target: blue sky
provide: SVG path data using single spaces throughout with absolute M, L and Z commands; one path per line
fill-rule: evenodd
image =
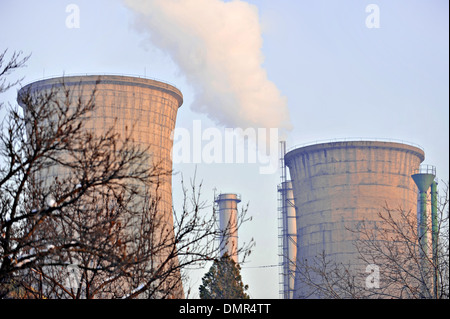
M 345 138 L 396 139 L 417 144 L 424 148 L 426 156 L 425 163 L 435 165 L 439 179 L 449 180 L 449 85 L 448 0 L 376 0 L 366 1 L 356 0 L 334 1 L 254 0 L 247 2 L 257 7 L 262 31 L 264 61 L 262 65 L 270 81 L 274 83 L 287 102 L 292 128 L 287 137 L 287 147 L 322 140 Z M 177 65 L 166 51 L 155 46 L 132 26 L 134 14 L 119 0 L 24 1 L 2 0 L 0 4 L 0 49 L 19 50 L 32 54 L 27 67 L 16 73 L 25 77 L 24 84 L 45 77 L 65 74 L 102 73 L 114 73 L 153 77 L 174 84 L 184 93 L 184 103 L 178 112 L 177 126 L 190 129 L 194 120 L 201 120 L 203 128 L 219 126 L 211 117 L 193 111 L 197 93 L 187 74 Z M 213 189 L 240 193 L 244 203 L 249 202 L 249 213 L 254 220 L 240 230 L 240 241 L 247 241 L 253 237 L 256 245 L 248 263 L 243 265 L 243 279 L 250 287 L 251 296 L 257 298 L 278 298 L 278 267 L 268 267 L 278 263 L 277 195 L 276 188 L 279 178 L 278 174 L 261 175 L 256 164 L 175 164 L 174 169 L 189 179 L 197 166 L 197 178 L 203 180 L 204 199 L 212 201 Z M 80 10 L 80 28 L 66 27 L 66 6 L 75 3 Z M 366 19 L 369 14 L 365 9 L 371 2 L 380 8 L 380 28 L 366 28 Z M 180 204 L 179 174 L 174 177 L 174 196 L 175 206 Z M 2 95 L 4 99 L 15 102 L 15 90 Z M 192 278 L 194 287 L 200 283 L 199 279 Z

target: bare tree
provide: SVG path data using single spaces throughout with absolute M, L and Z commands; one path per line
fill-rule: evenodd
M 218 236 L 215 217 L 200 198 L 200 192 L 195 183 L 191 185 L 192 195 L 184 188 L 185 200 L 182 211 L 174 214 L 174 228 L 161 211 L 159 189 L 163 177 L 171 174 L 156 163 L 152 164 L 149 152 L 133 142 L 131 128 L 125 136 L 119 136 L 113 126 L 99 134 L 85 128 L 87 120 L 95 109 L 96 89 L 82 99 L 75 88 L 62 83 L 44 92 L 25 91 L 19 98 L 26 111 L 15 105 L 8 105 L 7 114 L 0 127 L 0 298 L 175 298 L 183 296 L 184 270 L 187 266 L 212 260 L 218 256 L 219 247 L 211 244 Z M 14 54 L 0 75 L 4 76 L 25 63 L 28 58 L 20 58 L 22 54 Z M 0 77 L 3 92 L 15 85 Z M 4 53 L 0 58 L 0 67 L 6 58 Z M 244 213 L 240 221 L 247 220 Z M 243 249 L 248 252 L 249 245 Z
M 302 295 L 298 294 L 297 297 L 306 299 L 310 298 L 319 299 L 353 299 L 360 298 L 361 294 L 361 290 L 356 276 L 353 272 L 350 265 L 338 262 L 331 258 L 323 251 L 311 260 L 305 259 L 298 259 L 296 267 L 296 280 L 301 286 Z
M 31 55 L 25 56 L 23 58 L 23 54 L 21 51 L 17 52 L 13 52 L 12 56 L 8 60 L 6 56 L 8 50 L 6 49 L 0 53 L 0 93 L 5 92 L 16 85 L 19 84 L 22 79 L 18 79 L 13 82 L 8 82 L 6 77 L 16 70 L 25 66 L 26 63 L 29 59 Z M 0 102 L 0 106 L 4 105 Z
M 438 217 L 438 224 L 436 230 L 439 237 L 436 246 L 436 259 L 433 255 L 433 242 L 429 239 L 426 245 L 421 241 L 417 223 L 417 215 L 415 211 L 406 211 L 400 208 L 393 209 L 385 205 L 384 211 L 379 214 L 381 225 L 375 228 L 365 224 L 357 231 L 360 239 L 355 243 L 361 259 L 364 263 L 383 266 L 380 276 L 379 288 L 365 290 L 373 296 L 386 298 L 449 299 L 449 280 L 448 276 L 449 266 L 449 233 L 448 184 L 446 184 L 444 190 L 437 207 Z M 431 239 L 432 228 L 431 219 L 427 222 L 426 233 Z
M 227 235 L 233 230 L 239 229 L 245 223 L 251 221 L 252 218 L 247 216 L 249 205 L 244 206 L 238 211 L 236 225 L 230 223 L 223 228 L 220 228 L 218 215 L 214 208 L 206 201 L 202 200 L 201 193 L 202 183 L 196 183 L 195 176 L 191 180 L 187 188 L 182 180 L 184 198 L 183 207 L 181 212 L 174 211 L 175 220 L 174 224 L 175 232 L 175 241 L 178 243 L 177 248 L 177 253 L 184 281 L 188 282 L 188 269 L 193 268 L 200 269 L 204 269 L 209 262 L 215 262 L 221 259 L 222 255 L 221 247 L 225 245 L 229 237 Z M 253 237 L 248 243 L 244 243 L 238 247 L 236 253 L 241 259 L 241 263 L 245 263 L 246 258 L 251 254 L 251 250 L 255 243 Z M 190 295 L 192 287 L 186 287 L 187 295 Z
M 45 226 L 44 231 L 53 230 L 53 233 L 61 238 L 78 238 L 79 245 L 64 253 L 58 252 L 58 256 L 64 256 L 63 261 L 53 256 L 53 262 L 34 266 L 27 274 L 29 283 L 26 289 L 28 296 L 52 298 L 173 298 L 183 285 L 188 274 L 185 269 L 189 267 L 199 267 L 209 261 L 216 260 L 219 253 L 219 244 L 216 240 L 220 233 L 216 226 L 217 222 L 206 202 L 202 202 L 200 197 L 201 191 L 193 183 L 191 191 L 184 189 L 185 202 L 182 211 L 175 214 L 175 226 L 173 230 L 167 228 L 158 208 L 159 199 L 144 198 L 137 209 L 130 213 L 129 203 L 123 201 L 120 196 L 111 206 L 111 198 L 106 195 L 101 198 L 94 196 L 91 203 L 83 202 L 82 206 L 66 210 L 63 218 L 56 221 L 53 227 Z M 240 251 L 245 254 L 249 252 L 250 244 L 243 246 Z M 245 216 L 240 214 L 240 221 L 246 221 Z
M 355 270 L 355 265 L 336 262 L 331 256 L 323 252 L 319 254 L 312 260 L 297 260 L 297 280 L 303 284 L 306 293 L 303 297 L 309 297 L 337 299 L 344 298 L 367 298 L 420 299 L 424 298 L 449 299 L 449 229 L 448 188 L 447 183 L 438 205 L 438 225 L 437 229 L 439 236 L 437 247 L 437 258 L 433 258 L 431 253 L 433 249 L 431 241 L 428 241 L 428 247 L 420 245 L 416 211 L 406 211 L 401 208 L 393 209 L 386 204 L 379 214 L 379 221 L 375 222 L 362 221 L 357 229 L 346 229 L 355 235 L 355 245 L 360 265 L 367 265 L 376 269 L 376 277 L 370 268 L 366 273 Z M 429 223 L 427 234 L 431 233 L 431 227 Z
M 41 270 L 52 266 L 68 266 L 72 254 L 77 251 L 99 254 L 99 242 L 94 242 L 73 224 L 84 222 L 84 227 L 102 239 L 89 217 L 93 214 L 110 214 L 109 206 L 118 206 L 122 212 L 134 209 L 129 204 L 147 188 L 152 187 L 161 175 L 171 173 L 162 171 L 156 166 L 148 167 L 149 157 L 148 152 L 133 144 L 130 135 L 119 138 L 112 128 L 99 136 L 85 128 L 85 118 L 89 117 L 95 108 L 95 89 L 87 101 L 77 98 L 70 89 L 63 84 L 43 93 L 25 92 L 20 96 L 25 112 L 17 106 L 9 105 L 6 116 L 1 124 L 0 153 L 2 160 L 0 171 L 1 217 L 0 281 L 2 285 L 2 295 L 6 295 L 11 288 L 30 286 L 29 293 L 35 288 L 23 282 L 23 274 L 37 273 L 43 278 L 48 275 Z M 15 54 L 7 65 L 10 70 L 21 66 L 26 60 L 18 60 L 19 56 Z M 109 216 L 109 222 L 117 222 L 125 213 Z M 99 200 L 108 203 L 95 209 Z M 10 88 L 11 84 L 2 81 L 4 88 Z M 106 221 L 95 215 L 100 225 Z M 80 210 L 85 214 L 80 219 Z M 56 177 L 48 177 L 56 172 Z M 108 258 L 117 257 L 110 254 Z

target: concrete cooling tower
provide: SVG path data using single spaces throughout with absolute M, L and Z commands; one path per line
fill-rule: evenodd
M 175 127 L 177 112 L 183 101 L 182 93 L 175 87 L 165 83 L 149 79 L 125 76 L 107 75 L 91 75 L 87 76 L 71 76 L 47 79 L 35 82 L 24 87 L 20 90 L 42 93 L 62 86 L 62 82 L 66 88 L 73 88 L 72 94 L 75 101 L 79 98 L 89 100 L 95 87 L 96 91 L 95 100 L 96 107 L 93 116 L 86 120 L 85 126 L 87 130 L 93 130 L 100 135 L 115 124 L 114 129 L 122 138 L 132 131 L 134 141 L 144 148 L 148 147 L 151 154 L 152 163 L 160 163 L 162 169 L 166 171 L 172 171 L 171 151 L 173 144 L 171 134 Z M 161 198 L 158 208 L 166 221 L 168 227 L 173 229 L 172 200 L 172 176 L 163 176 L 157 193 Z M 56 169 L 47 175 L 52 177 L 62 173 Z M 184 296 L 181 288 L 179 294 L 173 297 L 179 298 Z
M 296 221 L 297 233 L 297 261 L 304 260 L 311 261 L 321 253 L 337 262 L 354 266 L 364 273 L 367 265 L 361 265 L 354 244 L 354 234 L 347 230 L 356 227 L 363 220 L 374 223 L 379 220 L 379 215 L 386 203 L 390 208 L 416 209 L 417 193 L 415 184 L 411 176 L 424 159 L 424 151 L 417 147 L 401 143 L 378 141 L 343 141 L 311 145 L 291 150 L 284 157 L 292 182 L 297 217 Z M 320 298 L 320 296 L 311 294 L 309 287 L 304 286 L 297 272 L 294 287 L 294 298 L 303 298 L 307 297 Z

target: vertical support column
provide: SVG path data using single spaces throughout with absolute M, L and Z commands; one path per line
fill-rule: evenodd
M 297 232 L 296 213 L 293 190 L 291 181 L 283 182 L 280 191 L 282 194 L 282 202 L 283 208 L 282 212 L 283 216 L 283 257 L 284 285 L 285 289 L 284 293 L 285 299 L 293 299 L 294 286 L 295 282 L 296 263 L 297 255 Z
M 416 173 L 411 176 L 415 182 L 419 190 L 418 214 L 419 222 L 418 220 L 419 236 L 420 256 L 422 272 L 422 277 L 424 281 L 422 291 L 424 298 L 428 294 L 427 283 L 434 279 L 435 272 L 433 272 L 433 279 L 431 278 L 429 257 L 428 250 L 428 226 L 427 203 L 427 194 L 428 190 L 433 183 L 436 175 L 434 166 L 422 165 Z M 435 233 L 432 230 L 432 239 Z M 436 284 L 434 280 L 432 284 Z M 434 251 L 434 246 L 432 250 Z
M 287 179 L 287 174 L 284 159 L 286 152 L 286 145 L 285 141 L 280 141 L 280 157 L 281 183 L 278 187 L 279 199 L 279 211 L 281 223 L 280 226 L 280 244 L 281 248 L 280 255 L 280 273 L 282 290 L 281 292 L 283 299 L 293 299 L 294 295 L 294 291 L 297 254 L 297 235 L 296 210 L 294 200 L 294 195 L 291 181 Z
M 427 232 L 427 197 L 427 191 L 420 191 L 419 196 L 419 241 L 421 249 L 421 253 L 424 257 L 428 255 L 428 248 L 427 243 L 428 245 Z
M 434 288 L 433 292 L 434 294 L 434 298 L 437 299 L 439 294 L 439 287 L 438 264 L 439 266 L 438 259 L 438 227 L 437 204 L 437 182 L 433 181 L 431 185 L 431 208 L 432 230 L 432 243 L 433 265 L 434 269 L 433 280 Z

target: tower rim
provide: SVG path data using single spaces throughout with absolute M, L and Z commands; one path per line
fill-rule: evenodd
M 425 152 L 421 146 L 403 141 L 391 140 L 369 140 L 371 139 L 359 140 L 337 140 L 320 142 L 313 144 L 304 144 L 306 145 L 291 148 L 285 155 L 285 160 L 287 165 L 294 158 L 301 155 L 330 149 L 349 148 L 364 148 L 387 149 L 393 149 L 413 153 L 423 162 L 425 158 Z
M 95 85 L 99 80 L 99 84 L 114 84 L 132 86 L 138 86 L 153 89 L 157 89 L 165 92 L 175 97 L 178 103 L 178 109 L 183 103 L 183 95 L 179 89 L 174 85 L 164 81 L 152 78 L 139 76 L 112 74 L 73 74 L 69 75 L 48 77 L 27 83 L 19 89 L 17 98 L 18 104 L 22 107 L 24 106 L 20 98 L 23 93 L 29 90 L 38 90 L 46 87 L 51 88 L 55 86 L 66 85 L 88 85 L 90 84 Z

